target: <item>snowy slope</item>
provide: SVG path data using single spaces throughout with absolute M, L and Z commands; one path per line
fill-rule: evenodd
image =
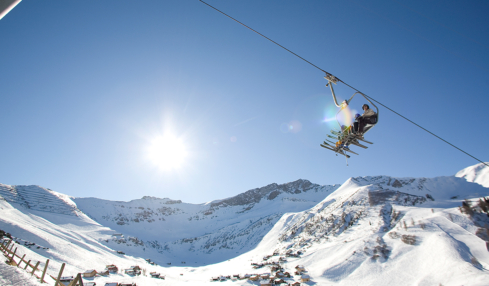
M 310 210 L 305 212 L 285 215 L 262 241 L 258 248 L 264 251 L 273 247 L 281 253 L 302 251 L 305 255 L 291 264 L 303 264 L 314 281 L 322 285 L 487 285 L 489 261 L 489 255 L 484 241 L 475 234 L 480 227 L 470 220 L 467 215 L 460 213 L 456 207 L 461 205 L 460 198 L 475 198 L 489 194 L 489 189 L 455 177 L 424 178 L 418 179 L 408 178 L 398 179 L 381 176 L 373 177 L 352 178 L 322 202 Z M 416 243 L 411 245 L 401 242 L 403 236 L 411 235 L 416 237 Z M 427 199 L 426 194 L 430 195 L 434 200 Z M 486 216 L 484 223 L 489 223 Z
M 313 184 L 304 179 L 281 185 L 273 184 L 260 188 L 251 190 L 231 198 L 202 204 L 192 204 L 184 203 L 179 200 L 163 199 L 148 197 L 128 202 L 118 202 L 89 198 L 73 198 L 79 209 L 98 222 L 111 228 L 133 239 L 145 243 L 139 245 L 126 239 L 120 239 L 116 241 L 109 240 L 109 244 L 117 243 L 118 248 L 129 254 L 135 254 L 150 248 L 160 255 L 149 256 L 157 263 L 166 263 L 188 261 L 195 265 L 207 264 L 226 260 L 253 249 L 280 218 L 286 212 L 294 212 L 306 210 L 314 206 L 339 186 L 321 186 Z
M 241 274 L 272 273 L 267 266 L 255 270 L 251 264 L 283 260 L 280 265 L 294 276 L 285 279 L 288 283 L 300 280 L 300 275 L 294 275 L 296 265 L 303 265 L 311 279 L 310 285 L 488 285 L 489 252 L 486 248 L 484 225 L 489 225 L 488 216 L 475 214 L 471 217 L 459 211 L 459 207 L 465 199 L 476 202 L 478 197 L 489 196 L 489 188 L 456 176 L 429 178 L 394 178 L 386 176 L 349 178 L 342 186 L 318 186 L 302 180 L 282 185 L 272 185 L 249 191 L 235 197 L 198 205 L 189 204 L 169 199 L 145 198 L 128 202 L 117 202 L 94 199 L 71 199 L 58 193 L 59 202 L 73 208 L 71 213 L 60 207 L 58 213 L 52 209 L 34 206 L 34 200 L 20 191 L 21 199 L 0 199 L 0 227 L 19 238 L 36 243 L 40 248 L 19 246 L 19 252 L 34 260 L 51 259 L 50 272 L 55 274 L 62 262 L 68 263 L 64 274 L 70 275 L 93 268 L 100 270 L 107 264 L 114 263 L 121 268 L 137 265 L 166 275 L 166 280 L 158 280 L 143 276 L 138 277 L 122 274 L 93 278 L 97 285 L 110 281 L 135 282 L 140 285 L 216 285 L 208 280 L 214 276 Z M 246 280 L 232 281 L 228 279 L 218 285 L 260 285 Z M 143 258 L 159 259 L 172 265 L 153 266 L 146 263 Z M 474 179 L 485 169 L 473 168 Z M 2 275 L 13 275 L 11 270 L 0 268 Z M 5 186 L 14 198 L 12 189 L 21 190 L 17 186 Z M 116 231 L 125 234 L 124 238 L 112 238 Z M 129 255 L 118 255 L 114 250 L 124 250 Z M 37 192 L 55 194 L 41 187 Z M 410 239 L 415 238 L 414 244 L 404 243 Z M 276 253 L 266 261 L 262 257 Z M 27 281 L 25 285 L 37 285 L 32 281 Z M 138 240 L 127 236 L 138 236 Z M 143 218 L 135 223 L 135 218 Z
M 489 187 L 489 167 L 481 163 L 476 165 L 468 167 L 458 172 L 455 176 L 457 177 L 464 178 L 468 181 L 470 182 L 474 182 L 486 187 Z

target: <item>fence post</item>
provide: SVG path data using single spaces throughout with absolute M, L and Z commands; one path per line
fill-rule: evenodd
M 7 245 L 6 250 L 8 254 L 9 250 L 10 252 L 9 247 L 11 245 L 12 241 L 11 239 Z M 13 243 L 12 246 L 13 248 Z
M 81 275 L 82 274 L 78 273 L 74 280 L 67 285 L 70 286 L 76 286 L 78 282 L 79 284 L 79 285 L 83 286 L 83 281 L 81 277 Z
M 16 252 L 18 248 L 16 247 L 15 251 L 14 251 L 10 260 L 11 263 L 15 263 L 14 259 Z
M 59 286 L 57 285 L 62 283 L 59 282 L 65 266 L 65 263 L 63 263 L 60 269 L 57 279 L 56 278 L 55 286 Z
M 20 264 L 23 262 L 25 262 L 24 259 L 26 255 L 25 253 L 19 262 L 18 265 L 19 269 L 20 268 Z
M 42 280 L 39 282 L 43 283 L 47 283 L 44 281 L 44 278 L 46 273 L 47 267 L 48 269 L 49 259 L 47 259 L 42 275 L 40 280 Z
M 40 263 L 40 262 L 39 260 L 33 269 L 31 276 L 32 277 L 35 273 L 35 272 L 37 269 Z
M 10 248 L 9 253 L 12 253 L 13 245 L 14 247 L 15 243 L 12 243 Z
M 29 260 L 24 268 L 25 271 L 29 265 L 31 260 Z

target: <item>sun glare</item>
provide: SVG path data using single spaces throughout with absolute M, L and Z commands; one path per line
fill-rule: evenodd
M 163 170 L 168 170 L 177 169 L 181 167 L 184 162 L 187 155 L 187 152 L 183 143 L 180 139 L 170 135 L 162 136 L 153 139 L 148 149 L 148 155 L 150 160 L 158 167 Z

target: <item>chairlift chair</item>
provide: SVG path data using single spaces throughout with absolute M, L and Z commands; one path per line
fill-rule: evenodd
M 359 154 L 350 150 L 349 146 L 352 145 L 367 149 L 368 147 L 360 143 L 359 141 L 370 144 L 374 144 L 368 141 L 363 138 L 363 135 L 374 127 L 378 123 L 379 117 L 379 109 L 370 99 L 361 92 L 357 91 L 347 100 L 345 100 L 339 105 L 332 85 L 337 83 L 339 79 L 328 73 L 325 77 L 328 82 L 325 87 L 330 87 L 335 104 L 340 110 L 336 114 L 336 118 L 340 131 L 331 130 L 332 135 L 328 134 L 327 137 L 337 140 L 342 143 L 338 144 L 334 143 L 326 139 L 320 146 L 324 148 L 332 151 L 338 154 L 345 156 L 348 166 L 348 159 L 351 156 L 346 153 Z M 371 117 L 372 122 L 368 123 L 364 126 L 362 134 L 354 134 L 351 130 L 352 126 L 343 128 L 338 119 L 338 114 L 343 111 L 357 94 L 359 94 L 365 98 L 376 110 L 376 115 Z

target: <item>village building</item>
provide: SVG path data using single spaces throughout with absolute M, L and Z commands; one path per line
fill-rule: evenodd
M 61 284 L 66 285 L 70 284 L 74 279 L 74 277 L 72 276 L 67 276 L 63 277 L 60 277 L 60 280 L 59 280 Z
M 156 272 L 151 272 L 150 275 L 152 278 L 159 278 L 161 274 Z
M 272 285 L 270 280 L 261 280 L 260 282 L 260 286 L 270 286 Z
M 136 283 L 122 283 L 120 284 L 118 285 L 120 286 L 137 286 Z
M 279 271 L 278 270 L 275 274 L 276 279 L 277 278 L 281 278 L 286 276 L 285 275 L 283 272 Z
M 249 280 L 254 281 L 258 281 L 260 277 L 259 275 L 251 275 L 249 278 Z
M 110 274 L 109 270 L 105 269 L 106 270 L 103 270 L 97 273 L 98 275 L 103 276 L 108 276 Z
M 83 277 L 95 277 L 95 276 L 97 273 L 97 271 L 92 269 L 93 270 L 88 270 L 83 273 Z
M 281 279 L 275 279 L 274 282 L 275 285 L 279 285 L 284 283 L 287 284 L 287 282 L 285 280 Z
M 302 271 L 301 272 L 305 271 L 305 267 L 302 265 L 298 265 L 294 268 L 298 271 Z
M 252 276 L 249 274 L 240 274 L 239 277 L 240 280 L 248 279 Z
M 140 275 L 141 273 L 141 269 L 140 267 L 136 265 L 137 266 L 132 266 L 129 268 L 124 270 L 125 272 L 125 274 L 132 275 Z
M 83 283 L 83 286 L 96 286 L 96 283 L 94 282 L 86 282 L 88 283 Z
M 268 273 L 264 273 L 260 275 L 260 278 L 263 279 L 269 279 L 270 278 L 270 274 Z
M 117 273 L 118 271 L 118 267 L 112 264 L 113 265 L 107 265 L 106 268 L 110 273 Z
M 289 285 L 293 286 L 300 286 L 300 283 L 299 282 L 295 282 Z
M 106 282 L 104 286 L 120 286 L 119 283 L 115 282 L 108 282 L 107 284 Z
M 310 281 L 310 276 L 305 274 L 303 275 L 302 275 L 300 279 L 301 279 L 301 282 L 306 282 Z

